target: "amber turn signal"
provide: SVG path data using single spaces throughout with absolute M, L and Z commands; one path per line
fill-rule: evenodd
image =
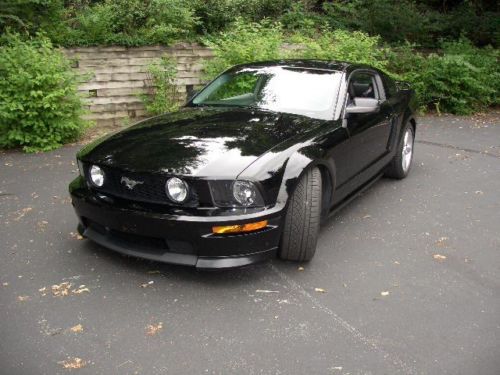
M 268 223 L 267 219 L 259 222 L 238 225 L 220 226 L 216 226 L 212 227 L 212 232 L 215 234 L 241 233 L 255 231 L 266 227 Z

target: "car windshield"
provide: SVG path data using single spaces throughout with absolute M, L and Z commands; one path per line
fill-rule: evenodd
M 256 108 L 301 115 L 319 119 L 331 119 L 339 91 L 341 72 L 337 71 L 314 69 L 283 67 L 276 67 L 254 68 L 245 67 L 237 70 L 224 73 L 207 86 L 193 99 L 191 104 L 197 106 L 230 106 Z

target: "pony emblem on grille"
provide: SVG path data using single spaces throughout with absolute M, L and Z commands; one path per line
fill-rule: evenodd
M 123 184 L 130 190 L 135 189 L 133 188 L 137 185 L 144 184 L 144 181 L 137 181 L 124 176 L 122 176 L 120 182 Z

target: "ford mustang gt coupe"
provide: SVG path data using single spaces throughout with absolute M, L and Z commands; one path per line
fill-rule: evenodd
M 286 260 L 309 261 L 314 255 L 321 221 L 349 201 L 382 175 L 398 179 L 406 178 L 411 168 L 416 125 L 414 93 L 407 84 L 396 82 L 382 72 L 369 66 L 340 62 L 309 60 L 280 60 L 239 65 L 225 71 L 195 95 L 177 112 L 153 117 L 87 145 L 77 155 L 80 174 L 69 186 L 73 206 L 79 219 L 78 230 L 81 235 L 105 247 L 129 255 L 163 262 L 213 269 L 243 266 L 276 256 Z

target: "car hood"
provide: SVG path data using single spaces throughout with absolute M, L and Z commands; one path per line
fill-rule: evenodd
M 284 141 L 304 133 L 323 121 L 302 116 L 241 108 L 208 108 L 186 108 L 178 112 L 150 118 L 131 127 L 90 144 L 79 152 L 78 157 L 84 161 L 136 172 L 166 173 L 170 174 L 234 178 L 261 155 Z

